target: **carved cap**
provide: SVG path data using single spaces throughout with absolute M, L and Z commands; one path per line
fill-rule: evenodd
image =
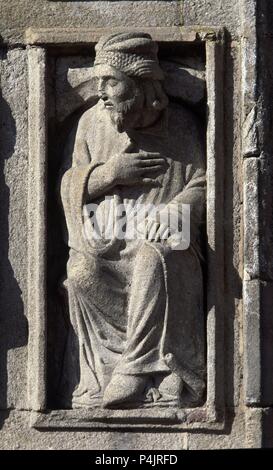
M 116 33 L 111 35 L 101 37 L 95 48 L 96 52 L 96 57 L 94 65 L 100 65 L 107 64 L 130 76 L 158 80 L 164 80 L 164 74 L 159 65 L 157 54 L 158 50 L 158 46 L 156 42 L 152 40 L 151 36 L 146 33 Z

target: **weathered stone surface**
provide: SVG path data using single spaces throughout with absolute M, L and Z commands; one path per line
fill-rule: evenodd
M 245 227 L 244 236 L 244 250 L 245 256 L 244 273 L 244 277 L 246 280 L 259 279 L 260 271 L 259 244 L 260 243 L 259 236 L 260 224 L 259 217 L 259 185 L 260 161 L 256 158 L 249 158 L 244 161 L 244 175 L 245 189 L 244 198 L 245 202 L 244 207 Z
M 43 314 L 47 300 L 46 282 L 46 211 L 47 207 L 46 196 L 46 176 L 47 128 L 45 124 L 47 120 L 46 101 L 46 73 L 45 50 L 38 48 L 30 48 L 28 52 L 28 81 L 29 85 L 28 106 L 28 119 L 30 124 L 28 130 L 29 149 L 28 162 L 29 167 L 28 194 L 28 300 L 27 306 L 29 326 L 28 349 L 28 405 L 37 411 L 46 405 L 46 370 L 42 365 L 46 360 L 46 352 L 43 346 L 46 333 L 47 320 Z
M 225 116 L 234 115 L 233 120 L 225 117 L 225 140 L 226 138 L 224 165 L 224 196 L 225 218 L 224 222 L 225 228 L 225 253 L 232 253 L 232 256 L 225 256 L 225 297 L 226 301 L 225 316 L 225 341 L 227 341 L 225 349 L 225 385 L 227 405 L 231 407 L 239 405 L 241 391 L 240 387 L 242 372 L 241 356 L 242 352 L 242 281 L 242 232 L 243 228 L 241 223 L 243 204 L 242 188 L 241 144 L 239 138 L 241 127 L 240 117 L 236 112 L 237 106 L 240 101 L 241 93 L 240 82 L 237 77 L 240 76 L 240 61 L 239 44 L 234 42 L 228 46 L 228 52 L 225 57 L 224 70 L 230 70 L 230 75 L 226 75 L 224 96 L 225 110 Z
M 184 434 L 179 433 L 157 432 L 144 433 L 139 431 L 131 433 L 125 432 L 87 432 L 83 430 L 73 431 L 70 430 L 65 432 L 63 430 L 42 432 L 29 428 L 28 423 L 29 417 L 29 413 L 25 412 L 10 412 L 10 419 L 6 420 L 6 415 L 0 414 L 0 424 L 4 418 L 5 423 L 0 432 L 0 449 L 23 450 L 21 449 L 34 450 L 44 449 L 47 450 L 103 450 L 143 450 L 147 449 L 160 450 L 183 450 L 185 443 L 185 439 Z
M 56 99 L 57 117 L 59 121 L 62 121 L 89 100 L 96 99 L 97 97 L 97 89 L 95 79 L 92 80 L 92 72 L 93 60 L 89 58 L 76 58 L 61 58 L 56 60 Z
M 0 218 L 0 234 L 1 238 L 0 249 L 1 256 L 0 271 L 0 333 L 1 337 L 0 382 L 0 408 L 3 409 L 11 407 L 26 408 L 26 372 L 27 350 L 27 332 L 28 326 L 26 317 L 27 283 L 27 216 L 26 212 L 27 200 L 28 157 L 27 80 L 27 64 L 25 51 L 21 49 L 14 49 L 5 54 L 5 51 L 1 51 L 1 88 L 0 141 L 0 180 L 0 197 L 1 203 Z
M 33 28 L 31 27 L 26 29 L 23 42 L 32 45 L 41 45 L 45 44 L 52 45 L 69 45 L 71 46 L 89 44 L 93 45 L 99 41 L 100 37 L 111 33 L 130 32 L 133 28 L 128 26 L 120 27 L 114 27 L 110 28 L 106 26 L 100 27 L 93 27 L 81 29 L 77 28 Z M 195 43 L 206 40 L 220 40 L 223 35 L 223 29 L 211 27 L 203 26 L 197 29 L 193 26 L 186 27 L 174 26 L 156 26 L 149 27 L 149 33 L 153 36 L 154 40 L 165 42 L 172 41 L 176 42 Z M 133 31 L 141 33 L 144 27 L 134 26 Z
M 239 14 L 239 9 L 240 3 L 236 0 L 221 1 L 213 0 L 209 1 L 203 0 L 183 0 L 180 2 L 181 14 L 183 24 L 187 25 L 191 24 L 196 25 L 206 24 L 212 26 L 226 26 L 229 31 L 236 33 L 240 27 L 240 22 L 241 18 Z
M 50 27 L 57 28 L 59 27 L 64 28 L 75 26 L 82 28 L 88 28 L 92 25 L 98 27 L 103 27 L 111 25 L 112 27 L 135 26 L 137 23 L 140 27 L 144 25 L 151 26 L 169 26 L 180 24 L 180 4 L 176 1 L 164 1 L 110 2 L 93 1 L 81 2 L 73 2 L 65 4 L 61 2 L 54 3 L 47 0 L 37 0 L 35 4 L 30 0 L 21 0 L 20 3 L 14 1 L 9 4 L 5 3 L 2 8 L 1 23 L 1 34 L 3 38 L 12 42 L 22 41 L 25 28 L 34 27 L 46 28 Z M 12 18 L 12 28 L 8 27 Z M 75 24 L 75 18 L 77 18 L 77 24 Z
M 30 0 L 12 0 L 2 5 L 2 13 L 0 21 L 1 34 L 4 39 L 14 43 L 23 40 L 24 30 L 31 26 L 37 28 L 65 28 L 73 26 L 80 28 L 88 28 L 92 25 L 98 27 L 113 26 L 111 27 L 136 26 L 145 27 L 183 25 L 196 25 L 225 26 L 233 33 L 237 33 L 240 18 L 237 0 L 227 0 L 223 3 L 216 0 L 211 1 L 199 0 L 194 2 L 190 0 L 146 1 L 136 1 L 110 2 L 104 1 L 66 2 L 51 2 L 47 0 L 36 0 L 35 4 Z M 75 18 L 77 18 L 77 22 L 75 26 Z
M 245 366 L 244 381 L 244 394 L 245 402 L 251 406 L 272 406 L 272 375 L 268 373 L 273 356 L 272 339 L 273 326 L 270 312 L 272 308 L 272 296 L 271 298 L 272 283 L 258 280 L 244 281 L 244 313 L 245 317 L 244 322 L 245 326 L 244 335 Z
M 187 103 L 191 105 L 197 105 L 205 98 L 205 74 L 202 68 L 202 63 L 197 63 L 197 69 L 189 66 L 177 63 L 175 58 L 170 58 L 169 62 L 163 60 L 161 63 L 162 68 L 166 75 L 165 82 L 165 89 L 168 95 L 175 98 L 179 98 Z

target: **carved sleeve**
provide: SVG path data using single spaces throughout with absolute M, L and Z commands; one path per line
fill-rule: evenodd
M 168 204 L 166 210 L 169 215 L 173 213 L 178 216 L 179 230 L 181 230 L 183 223 L 183 208 L 182 204 L 190 205 L 190 232 L 191 244 L 196 246 L 199 245 L 200 229 L 205 221 L 206 182 L 205 157 L 199 132 L 195 122 L 190 116 L 187 116 L 187 121 L 184 121 L 184 127 L 185 131 L 183 136 L 184 142 L 184 146 L 177 144 L 177 148 L 183 148 L 187 149 L 182 159 L 184 187 Z

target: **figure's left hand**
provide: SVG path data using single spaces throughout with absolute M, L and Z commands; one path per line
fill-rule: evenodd
M 162 222 L 157 221 L 153 219 L 146 219 L 145 228 L 145 239 L 156 242 L 166 241 L 170 235 L 170 230 L 168 225 Z

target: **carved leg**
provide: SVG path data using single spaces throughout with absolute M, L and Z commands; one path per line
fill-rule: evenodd
M 104 406 L 133 401 L 140 396 L 149 380 L 149 376 L 158 373 L 171 372 L 164 361 L 163 352 L 163 345 L 165 336 L 167 299 L 166 284 L 162 254 L 151 244 L 145 243 L 138 252 L 135 261 L 128 310 L 127 338 L 125 348 L 111 380 L 104 393 Z
M 126 304 L 126 294 L 120 286 L 119 278 L 115 277 L 115 272 L 103 260 L 93 257 L 88 257 L 74 252 L 69 261 L 67 285 L 69 296 L 69 305 L 71 325 L 65 360 L 65 382 L 69 382 L 68 402 L 71 401 L 71 388 L 73 391 L 72 406 L 93 406 L 93 403 L 101 400 L 105 384 L 109 381 L 113 370 L 124 349 L 126 337 L 126 328 L 127 316 L 123 316 L 124 308 Z

